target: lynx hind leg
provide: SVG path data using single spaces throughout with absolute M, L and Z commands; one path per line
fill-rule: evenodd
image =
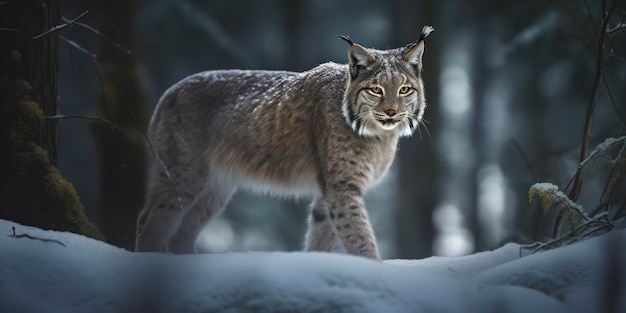
M 334 251 L 334 250 L 338 243 L 338 239 L 335 233 L 334 225 L 330 219 L 329 213 L 323 202 L 320 198 L 313 201 L 308 219 L 308 228 L 305 240 L 305 247 L 306 251 Z
M 210 219 L 220 213 L 225 207 L 235 190 L 234 186 L 214 183 L 214 179 L 209 178 L 203 190 L 186 211 L 180 223 L 177 231 L 168 244 L 168 251 L 178 254 L 193 254 L 197 252 L 195 245 L 198 236 L 204 227 L 209 223 Z
M 191 167 L 181 165 L 171 166 L 168 170 L 171 176 L 169 179 L 160 165 L 153 165 L 151 176 L 148 182 L 145 204 L 139 215 L 137 224 L 136 251 L 167 251 L 167 245 L 170 239 L 176 232 L 183 218 L 185 209 L 193 202 L 195 197 L 202 191 L 205 177 L 202 177 L 201 171 L 186 170 Z M 180 199 L 181 203 L 178 202 L 177 194 Z
M 149 182 L 144 207 L 140 213 L 138 218 L 135 251 L 142 252 L 148 251 L 165 252 L 167 242 L 176 229 L 182 217 L 182 211 L 170 184 L 159 177 L 155 180 Z

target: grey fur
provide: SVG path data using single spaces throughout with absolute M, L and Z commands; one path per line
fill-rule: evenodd
M 168 251 L 176 253 L 195 253 L 196 237 L 209 220 L 223 209 L 238 186 L 280 195 L 313 196 L 305 249 L 331 252 L 339 242 L 348 253 L 380 260 L 375 239 L 361 195 L 382 178 L 393 161 L 399 137 L 411 135 L 421 121 L 425 105 L 423 83 L 420 76 L 423 39 L 409 48 L 402 48 L 382 51 L 351 45 L 348 52 L 350 65 L 326 63 L 305 72 L 221 70 L 204 72 L 189 76 L 167 90 L 160 100 L 151 122 L 149 135 L 155 150 L 169 171 L 184 208 L 179 207 L 174 190 L 159 163 L 153 161 L 149 173 L 145 205 L 138 218 L 136 251 Z

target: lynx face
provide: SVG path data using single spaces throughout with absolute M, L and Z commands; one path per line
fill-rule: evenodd
M 382 51 L 364 48 L 344 38 L 352 44 L 348 51 L 350 75 L 347 85 L 343 103 L 343 114 L 351 128 L 361 136 L 379 136 L 387 132 L 395 132 L 401 136 L 411 136 L 422 120 L 425 107 L 424 89 L 421 77 L 422 59 L 424 48 L 423 40 L 399 49 Z

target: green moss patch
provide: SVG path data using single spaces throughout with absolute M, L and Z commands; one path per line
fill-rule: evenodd
M 2 105 L 2 116 L 0 122 L 0 218 L 11 220 L 20 223 L 47 229 L 72 232 L 103 240 L 103 236 L 99 229 L 89 221 L 75 189 L 72 184 L 63 177 L 58 169 L 50 163 L 47 151 L 38 145 L 34 141 L 37 128 L 43 123 L 44 117 L 39 105 L 29 97 L 31 87 L 25 80 L 16 80 L 13 91 L 14 97 Z

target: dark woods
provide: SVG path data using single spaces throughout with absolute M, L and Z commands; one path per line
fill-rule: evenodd
M 377 1 L 330 3 L 315 1 L 231 1 L 225 2 L 177 1 L 77 1 L 0 1 L 0 132 L 0 217 L 26 224 L 85 233 L 128 249 L 132 248 L 136 216 L 143 201 L 145 163 L 148 157 L 144 132 L 156 100 L 169 85 L 190 74 L 206 69 L 239 68 L 305 70 L 327 61 L 346 63 L 345 46 L 336 36 L 345 33 L 362 46 L 382 48 L 396 47 L 418 39 L 423 25 L 433 25 L 438 30 L 428 38 L 423 70 L 428 106 L 426 111 L 427 129 L 402 142 L 391 174 L 366 200 L 384 258 L 414 258 L 440 254 L 457 254 L 493 248 L 509 240 L 528 243 L 571 235 L 586 221 L 578 212 L 579 205 L 589 217 L 608 222 L 623 217 L 626 210 L 625 155 L 626 107 L 623 92 L 626 52 L 625 1 L 483 1 L 468 3 L 453 1 Z M 300 250 L 306 217 L 306 201 L 281 200 L 239 192 L 225 216 L 210 225 L 200 248 L 206 251 L 267 250 Z M 540 181 L 555 185 L 561 193 L 539 188 L 533 194 L 536 199 L 529 204 L 529 188 Z M 540 199 L 553 199 L 547 210 Z

